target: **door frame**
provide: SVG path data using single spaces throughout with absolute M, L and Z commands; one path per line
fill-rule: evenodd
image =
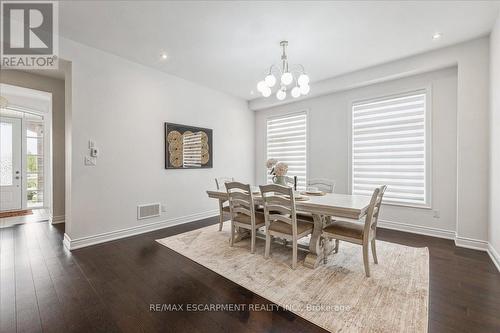
M 53 166 L 52 143 L 52 93 L 13 85 L 0 83 L 0 89 L 3 95 L 10 101 L 7 109 L 24 113 L 21 119 L 22 137 L 22 209 L 28 209 L 27 204 L 27 169 L 26 171 L 27 162 L 26 125 L 25 114 L 28 113 L 43 117 L 44 129 L 44 178 L 45 182 L 44 187 L 44 200 L 42 208 L 49 209 L 51 216 L 53 211 L 53 178 L 52 170 Z M 40 209 L 38 207 L 29 209 Z

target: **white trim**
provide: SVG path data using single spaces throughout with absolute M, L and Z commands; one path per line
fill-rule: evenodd
M 455 238 L 455 245 L 459 247 L 467 248 L 472 249 L 484 251 L 488 251 L 488 249 L 489 243 L 486 241 L 474 239 L 463 237 L 457 235 Z
M 186 223 L 215 216 L 219 214 L 219 209 L 208 211 L 175 218 L 168 219 L 166 220 L 138 226 L 123 229 L 99 234 L 75 239 L 71 239 L 70 236 L 65 233 L 63 243 L 68 250 L 73 250 L 110 241 L 133 236 L 164 228 Z
M 493 246 L 492 246 L 490 242 L 488 248 L 488 253 L 490 256 L 498 271 L 500 272 L 500 256 Z
M 378 223 L 378 227 L 406 232 L 423 235 L 441 238 L 455 240 L 455 231 L 436 228 L 422 226 L 385 220 L 381 220 L 379 219 Z
M 51 225 L 52 224 L 56 224 L 65 223 L 65 217 L 64 215 L 52 216 L 52 215 L 49 217 Z

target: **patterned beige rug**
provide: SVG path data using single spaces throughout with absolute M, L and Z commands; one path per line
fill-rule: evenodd
M 222 232 L 218 232 L 218 224 L 158 240 L 163 245 L 200 264 L 284 308 L 332 332 L 427 332 L 428 322 L 429 272 L 429 256 L 427 248 L 415 248 L 381 241 L 377 242 L 378 265 L 371 264 L 371 277 L 366 279 L 363 266 L 361 247 L 341 241 L 339 253 L 330 255 L 327 265 L 322 265 L 313 270 L 303 266 L 300 262 L 296 270 L 290 269 L 291 249 L 277 243 L 272 246 L 272 258 L 267 260 L 263 258 L 264 240 L 257 240 L 256 253 L 252 255 L 249 251 L 249 241 L 245 240 L 235 244 L 233 248 L 229 247 L 229 223 L 226 223 Z M 305 253 L 299 251 L 299 261 L 305 257 Z

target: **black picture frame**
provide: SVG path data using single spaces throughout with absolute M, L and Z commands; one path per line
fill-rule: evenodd
M 213 168 L 213 129 L 192 126 L 180 124 L 165 122 L 164 125 L 164 137 L 165 159 L 165 169 L 200 169 Z M 184 163 L 180 166 L 176 165 L 173 165 L 171 157 L 173 157 L 171 151 L 170 147 L 170 143 L 168 139 L 169 133 L 176 131 L 183 135 L 184 133 L 189 131 L 194 133 L 198 132 L 202 132 L 206 134 L 208 146 L 208 162 L 199 166 L 184 166 Z

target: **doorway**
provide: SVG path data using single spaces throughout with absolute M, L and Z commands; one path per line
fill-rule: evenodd
M 50 135 L 51 125 L 51 94 L 30 89 L 2 84 L 2 97 L 9 103 L 3 103 L 0 114 L 0 217 L 7 216 L 11 219 L 15 218 L 20 221 L 44 220 L 48 220 L 52 203 L 51 196 L 51 139 Z

